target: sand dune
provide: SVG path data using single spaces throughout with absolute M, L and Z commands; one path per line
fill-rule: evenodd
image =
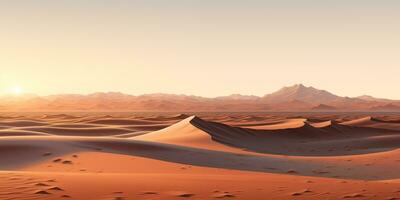
M 374 121 L 372 117 L 370 116 L 366 116 L 368 117 L 365 117 L 349 121 L 343 123 L 341 123 L 345 125 L 358 126 L 363 125 L 370 124 L 374 123 Z
M 47 115 L 48 114 L 44 115 L 40 118 L 43 119 L 56 119 L 58 120 L 63 119 L 76 119 L 80 117 L 66 114 L 53 114 Z
M 12 120 L 10 121 L 1 121 L 0 124 L 2 126 L 21 127 L 32 126 L 39 126 L 48 125 L 48 123 L 41 122 L 37 121 L 25 120 Z
M 326 121 L 314 123 L 311 123 L 312 126 L 318 128 L 322 128 L 337 127 L 338 125 L 338 123 L 334 121 L 330 120 Z
M 99 120 L 88 121 L 88 123 L 97 124 L 118 125 L 142 125 L 157 124 L 157 122 L 145 120 L 131 119 L 97 119 Z
M 24 130 L 40 132 L 46 133 L 54 135 L 65 135 L 86 136 L 107 136 L 128 133 L 132 132 L 131 130 L 122 128 L 99 127 L 93 128 L 68 128 L 48 127 L 28 127 L 30 128 L 25 128 Z
M 185 119 L 180 122 L 162 130 L 146 134 L 139 136 L 133 138 L 137 140 L 153 141 L 162 143 L 179 145 L 193 147 L 208 149 L 218 150 L 233 151 L 240 151 L 225 145 L 219 143 L 213 140 L 217 140 L 213 136 L 202 130 L 196 127 L 196 122 L 202 121 L 198 117 L 192 116 Z
M 284 123 L 279 125 L 279 129 L 264 130 L 234 127 L 220 123 L 205 121 L 197 117 L 190 117 L 168 128 L 155 132 L 136 137 L 135 139 L 151 141 L 211 149 L 224 149 L 220 144 L 231 147 L 261 153 L 295 155 L 348 155 L 382 151 L 384 149 L 396 148 L 398 146 L 392 141 L 397 141 L 397 132 L 388 130 L 374 128 L 360 127 L 352 127 L 336 123 L 331 121 L 314 124 L 314 126 L 306 122 L 302 121 L 300 126 L 294 126 L 290 123 Z M 375 142 L 377 143 L 366 150 L 365 147 Z
M 58 124 L 53 124 L 48 127 L 66 128 L 90 128 L 103 127 L 103 126 L 96 124 L 79 123 L 56 123 Z
M 3 136 L 42 136 L 51 135 L 44 133 L 35 131 L 21 130 L 0 130 L 0 137 Z
M 400 131 L 400 123 L 398 123 L 395 121 L 388 121 L 380 120 L 370 116 L 366 117 L 364 117 L 362 118 L 349 121 L 342 123 L 342 124 L 346 125 L 362 127 L 370 127 L 384 129 L 396 130 Z
M 265 124 L 261 126 L 251 126 L 250 128 L 254 129 L 269 130 L 289 129 L 295 128 L 299 128 L 305 126 L 306 124 L 307 119 L 302 118 L 298 118 L 296 119 L 288 119 L 276 121 L 271 123 Z
M 165 121 L 178 120 L 182 120 L 187 118 L 191 116 L 184 114 L 177 114 L 175 115 L 161 116 L 147 117 L 143 118 L 143 120 L 150 121 Z
M 91 168 L 87 165 L 81 163 L 87 161 L 80 159 L 75 159 L 72 155 L 77 155 L 77 158 L 84 152 L 92 152 L 107 153 L 112 157 L 123 155 L 131 156 L 131 158 L 140 157 L 186 165 L 250 171 L 287 174 L 293 171 L 298 175 L 326 177 L 340 177 L 354 179 L 373 180 L 377 179 L 400 178 L 396 168 L 388 169 L 382 174 L 381 167 L 390 164 L 396 164 L 396 162 L 388 160 L 388 156 L 398 157 L 400 153 L 396 151 L 373 154 L 370 156 L 349 156 L 336 158 L 300 157 L 254 154 L 242 152 L 232 152 L 220 150 L 210 150 L 174 145 L 168 145 L 160 143 L 134 140 L 85 137 L 81 138 L 73 137 L 51 137 L 43 136 L 39 137 L 27 136 L 25 138 L 17 137 L 5 137 L 0 140 L 0 146 L 3 147 L 0 155 L 3 159 L 0 162 L 1 170 L 23 170 L 27 169 L 31 170 L 63 172 L 67 169 L 77 172 L 82 169 Z M 135 170 L 110 163 L 111 169 L 104 165 L 98 166 L 103 172 L 114 173 L 124 173 Z M 359 169 L 352 173 L 347 170 L 351 168 Z M 24 155 L 22 159 L 18 159 L 17 155 Z M 154 166 L 148 166 L 148 170 L 152 170 Z M 334 165 L 336 167 L 326 168 L 330 165 Z M 134 165 L 135 161 L 131 161 L 130 165 Z M 27 149 L 29 153 L 23 153 Z M 376 162 L 370 162 L 372 158 Z M 155 173 L 159 169 L 153 169 Z M 101 159 L 96 162 L 103 162 Z M 370 163 L 370 166 L 363 165 Z M 64 164 L 64 160 L 69 162 Z
M 146 116 L 123 114 L 110 115 L 92 114 L 72 115 L 50 114 L 45 117 L 36 115 L 11 115 L 3 117 L 0 122 L 4 124 L 0 132 L 0 198 L 11 199 L 165 199 L 216 199 L 220 198 L 245 199 L 287 199 L 391 199 L 400 198 L 398 191 L 400 184 L 396 180 L 400 179 L 397 166 L 400 160 L 400 133 L 394 127 L 399 126 L 396 117 L 384 118 L 331 115 L 284 116 L 239 114 L 230 116 L 225 114 L 197 116 L 176 115 Z M 348 118 L 345 123 L 338 122 Z

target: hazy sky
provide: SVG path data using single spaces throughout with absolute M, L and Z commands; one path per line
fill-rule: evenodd
M 262 95 L 278 89 L 283 86 L 301 83 L 328 90 L 339 95 L 357 96 L 363 94 L 400 99 L 400 23 L 400 1 L 396 0 L 243 0 L 130 0 L 5 0 L 0 2 L 0 95 L 20 86 L 26 92 L 44 95 L 59 93 L 89 93 L 97 91 L 119 91 L 132 94 L 162 92 L 214 96 L 236 93 Z

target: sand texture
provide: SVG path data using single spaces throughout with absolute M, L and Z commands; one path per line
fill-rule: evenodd
M 60 114 L 17 113 L 1 113 L 0 118 L 0 200 L 25 199 L 75 199 L 79 200 L 102 199 L 118 200 L 139 199 L 243 199 L 255 200 L 268 199 L 276 200 L 289 199 L 309 200 L 334 199 L 371 199 L 393 200 L 400 199 L 400 116 L 392 115 L 377 115 L 342 113 L 338 114 L 297 114 L 213 113 L 192 115 L 180 114 L 82 113 Z

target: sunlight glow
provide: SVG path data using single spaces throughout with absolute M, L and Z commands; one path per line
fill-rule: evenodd
M 23 89 L 19 86 L 13 86 L 15 87 L 11 88 L 10 92 L 14 95 L 21 95 L 23 93 Z

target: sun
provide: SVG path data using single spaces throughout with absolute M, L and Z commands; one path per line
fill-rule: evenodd
M 23 93 L 23 89 L 19 86 L 13 86 L 15 87 L 11 88 L 10 92 L 15 95 L 21 95 Z

